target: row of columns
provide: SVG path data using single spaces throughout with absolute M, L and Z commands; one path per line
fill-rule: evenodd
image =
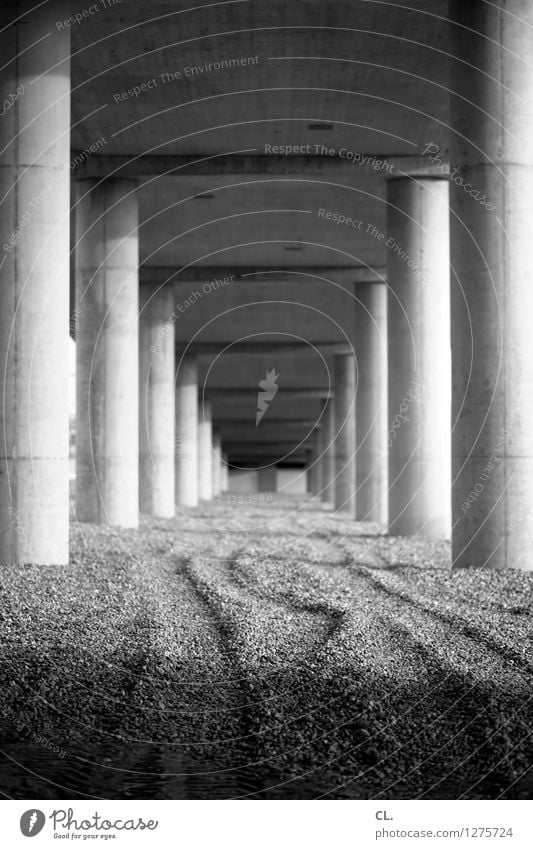
M 370 335 L 355 359 L 338 361 L 334 409 L 336 437 L 335 503 L 377 517 L 385 508 L 376 466 L 382 434 L 396 430 L 388 450 L 388 516 L 393 532 L 441 534 L 446 527 L 449 498 L 447 471 L 437 475 L 435 457 L 452 457 L 452 536 L 454 565 L 527 566 L 533 498 L 533 335 L 528 324 L 533 306 L 529 236 L 531 226 L 533 82 L 527 63 L 533 8 L 520 0 L 520 15 L 509 15 L 505 0 L 493 2 L 451 0 L 450 15 L 455 22 L 452 91 L 451 126 L 451 164 L 462 180 L 452 179 L 449 220 L 443 181 L 398 179 L 389 183 L 388 228 L 400 249 L 389 248 L 388 307 L 388 416 L 405 415 L 399 428 L 372 415 L 382 394 L 381 376 L 371 385 L 363 375 L 385 371 L 384 353 L 374 354 L 381 310 L 373 303 Z M 23 89 L 0 123 L 0 372 L 2 379 L 0 466 L 0 562 L 66 563 L 68 559 L 68 368 L 70 137 L 70 29 L 57 29 L 55 20 L 68 16 L 68 2 L 37 6 L 22 0 L 3 5 L 0 38 L 4 67 L 0 87 L 0 101 L 9 103 L 12 93 Z M 151 424 L 162 389 L 153 358 L 140 361 L 144 400 L 138 397 L 138 218 L 135 185 L 128 180 L 80 184 L 77 207 L 78 390 L 78 517 L 84 519 L 135 525 L 138 508 L 139 476 L 145 480 L 150 456 L 158 470 L 170 443 L 170 415 L 156 438 Z M 436 374 L 448 380 L 447 313 L 450 255 L 451 261 L 452 433 Z M 161 471 L 156 489 L 142 494 L 143 504 L 169 506 L 169 483 Z M 180 470 L 175 488 L 187 493 L 196 454 L 191 447 L 188 471 Z M 348 484 L 354 441 L 360 459 L 355 486 Z M 192 383 L 180 383 L 179 372 L 175 390 L 181 401 Z M 143 409 L 146 433 L 137 429 L 139 403 Z M 361 402 L 355 408 L 352 391 L 357 376 Z M 187 445 L 204 438 L 187 427 Z M 177 417 L 193 415 L 192 408 L 179 404 Z M 451 254 L 448 250 L 448 219 L 451 223 Z M 214 473 L 202 465 L 205 480 Z M 153 339 L 154 327 L 141 331 Z M 469 498 L 482 489 L 484 498 Z
M 356 290 L 355 348 L 353 353 L 334 356 L 334 400 L 326 409 L 321 439 L 313 444 L 310 472 L 311 492 L 333 502 L 336 510 L 347 512 L 361 520 L 385 524 L 391 534 L 405 535 L 420 534 L 437 540 L 450 534 L 450 402 L 451 394 L 449 265 L 449 225 L 448 182 L 443 179 L 414 179 L 403 177 L 388 182 L 387 211 L 388 283 L 360 283 Z M 334 451 L 334 474 L 332 483 L 329 445 Z
M 137 185 L 134 181 L 116 179 L 103 181 L 83 180 L 77 183 L 76 222 L 76 244 L 77 386 L 76 513 L 78 520 L 132 527 L 137 527 L 139 512 L 154 516 L 173 517 L 177 506 L 191 507 L 222 492 L 222 462 L 220 434 L 212 428 L 211 404 L 206 400 L 199 408 L 197 364 L 195 356 L 183 356 L 175 366 L 174 301 L 172 287 L 139 286 Z

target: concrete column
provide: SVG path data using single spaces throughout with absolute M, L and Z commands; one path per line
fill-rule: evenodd
M 308 470 L 308 491 L 314 496 L 320 496 L 322 485 L 321 452 L 321 435 L 320 428 L 316 427 L 311 434 L 311 449 Z
M 196 357 L 192 356 L 179 357 L 177 365 L 175 403 L 176 427 L 176 506 L 197 506 L 198 499 L 198 382 Z
M 457 57 L 452 67 L 452 90 L 461 95 L 451 99 L 451 199 L 453 418 L 453 524 L 452 549 L 454 566 L 533 569 L 531 518 L 533 514 L 533 268 L 531 253 L 533 221 L 533 78 L 531 71 L 531 33 L 533 26 L 533 5 L 525 0 L 512 3 L 498 0 L 490 4 L 479 2 L 451 2 L 453 48 Z
M 211 500 L 213 495 L 212 454 L 212 416 L 211 403 L 207 401 L 200 402 L 198 421 L 198 495 L 201 500 Z
M 356 290 L 357 297 L 355 331 L 355 343 L 358 377 L 356 408 L 356 445 L 357 519 L 385 524 L 388 518 L 387 463 L 387 290 L 385 283 L 358 283 Z
M 212 480 L 213 494 L 214 496 L 219 495 L 221 491 L 222 473 L 221 439 L 221 437 L 219 430 L 214 429 L 212 436 L 212 450 L 211 454 L 212 462 Z
M 221 491 L 226 493 L 229 489 L 229 478 L 228 457 L 227 453 L 223 452 L 222 453 L 221 478 Z
M 355 448 L 355 416 L 356 370 L 355 359 L 353 355 L 339 355 L 334 356 L 334 372 L 335 394 L 334 405 L 335 427 L 335 500 L 334 505 L 336 510 L 348 512 L 355 517 L 356 494 Z
M 139 344 L 138 321 L 139 290 L 138 271 L 138 204 L 135 181 L 126 180 L 83 180 L 78 183 L 78 198 L 76 216 L 76 307 L 79 312 L 79 328 L 76 335 L 77 358 L 76 512 L 78 520 L 129 527 L 137 527 L 139 507 L 139 432 L 138 423 L 139 401 Z
M 325 503 L 334 503 L 335 477 L 335 429 L 334 406 L 333 397 L 327 401 L 322 418 L 321 439 L 322 469 L 322 483 L 321 500 Z
M 139 386 L 139 491 L 141 512 L 153 516 L 172 518 L 175 511 L 175 487 L 174 454 L 175 449 L 174 346 L 174 325 L 169 319 L 172 314 L 174 302 L 172 289 L 168 286 L 157 289 L 152 285 L 142 284 L 140 291 L 139 361 L 140 365 Z
M 257 477 L 258 481 L 258 492 L 265 493 L 275 493 L 277 490 L 277 467 L 274 465 L 258 469 L 258 473 Z
M 450 530 L 450 422 L 449 231 L 448 181 L 440 179 L 411 179 L 407 177 L 388 181 L 387 243 L 388 283 L 388 371 L 389 533 L 400 535 L 419 534 L 436 539 L 448 537 Z
M 68 560 L 68 393 L 70 80 L 70 32 L 56 30 L 55 20 L 70 13 L 67 2 L 40 5 L 24 1 L 2 3 L 0 45 L 3 66 L 0 81 L 0 102 L 4 104 L 0 127 L 0 368 L 3 403 L 0 408 L 0 563 L 66 564 Z M 22 21 L 10 24 L 19 15 Z

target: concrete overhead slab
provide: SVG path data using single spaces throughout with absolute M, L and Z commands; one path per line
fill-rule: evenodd
M 347 343 L 323 342 L 309 340 L 309 342 L 293 342 L 281 341 L 279 335 L 272 334 L 259 337 L 265 341 L 257 342 L 234 342 L 230 343 L 221 341 L 217 342 L 187 344 L 176 348 L 176 355 L 179 357 L 184 353 L 200 356 L 210 355 L 212 356 L 225 354 L 230 350 L 232 354 L 237 354 L 248 357 L 272 352 L 274 348 L 277 354 L 288 354 L 298 356 L 306 352 L 307 348 L 315 349 L 326 358 L 337 354 L 347 354 L 352 352 L 353 346 Z
M 280 150 L 282 146 L 266 144 L 264 153 L 246 154 L 237 153 L 219 154 L 209 156 L 174 154 L 118 155 L 98 155 L 101 146 L 97 146 L 90 157 L 82 151 L 73 151 L 74 175 L 77 179 L 88 178 L 130 177 L 150 181 L 155 177 L 163 179 L 170 176 L 193 180 L 203 177 L 237 177 L 269 174 L 274 177 L 319 177 L 352 180 L 358 169 L 371 175 L 372 170 L 376 177 L 381 173 L 387 176 L 411 174 L 422 176 L 438 176 L 438 168 L 427 155 L 416 155 L 388 156 L 384 159 L 375 154 L 356 151 L 316 142 L 305 146 L 306 154 L 295 153 L 287 147 L 283 154 L 270 152 Z M 300 150 L 302 146 L 296 145 L 295 150 Z
M 446 144 L 448 57 L 445 0 L 411 0 L 408 6 L 396 0 L 388 3 L 341 1 L 326 4 L 306 0 L 291 5 L 281 0 L 219 3 L 155 0 L 151 4 L 115 3 L 71 27 L 73 47 L 73 103 L 74 147 L 81 150 L 100 137 L 106 137 L 106 152 L 136 154 L 157 148 L 162 152 L 209 153 L 239 149 L 261 150 L 265 143 L 300 144 L 322 141 L 385 154 L 408 153 L 427 140 L 428 123 L 435 141 Z M 73 14 L 87 8 L 86 0 L 73 0 Z M 315 124 L 334 123 L 334 130 L 309 130 Z M 132 94 L 135 85 L 142 91 Z
M 339 286 L 321 281 L 309 280 L 303 283 L 293 282 L 257 282 L 251 287 L 247 282 L 221 279 L 213 283 L 195 286 L 188 283 L 174 284 L 174 308 L 169 320 L 174 326 L 177 345 L 190 343 L 227 342 L 261 343 L 267 337 L 272 344 L 295 343 L 311 347 L 321 343 L 336 342 L 348 345 L 353 341 L 356 301 L 354 294 Z
M 306 281 L 312 279 L 320 280 L 340 286 L 350 292 L 354 284 L 360 282 L 385 282 L 387 271 L 385 266 L 374 267 L 365 265 L 306 266 L 264 266 L 256 265 L 248 266 L 236 265 L 232 266 L 218 265 L 209 266 L 193 264 L 173 267 L 142 265 L 139 271 L 141 283 L 150 284 L 156 287 L 164 285 L 172 285 L 177 282 L 185 282 L 197 284 L 208 283 L 216 279 L 233 276 L 237 281 L 245 281 L 249 283 L 270 281 L 275 282 L 293 280 Z
M 255 425 L 257 404 L 257 387 L 250 389 L 249 395 L 238 397 L 220 394 L 212 400 L 213 418 L 215 422 L 242 420 L 249 421 Z M 316 397 L 293 398 L 289 392 L 282 395 L 283 403 L 276 406 L 272 411 L 272 416 L 275 421 L 315 421 L 319 419 L 322 408 L 321 399 Z
M 259 389 L 259 382 L 265 379 L 268 372 L 275 370 L 277 378 L 278 392 L 315 392 L 323 394 L 333 390 L 333 376 L 332 363 L 326 358 L 322 359 L 312 354 L 296 358 L 288 355 L 280 355 L 273 347 L 271 355 L 262 354 L 245 358 L 239 355 L 226 354 L 215 358 L 199 358 L 199 371 L 198 384 L 200 393 L 233 392 L 237 395 L 240 391 L 257 393 Z
M 295 422 L 288 422 L 281 425 L 268 423 L 268 413 L 256 428 L 254 423 L 250 424 L 226 425 L 222 422 L 216 424 L 221 432 L 223 441 L 240 442 L 244 443 L 249 442 L 272 443 L 281 441 L 292 442 L 296 445 L 301 442 L 307 442 L 311 439 L 311 435 L 315 425 Z
M 335 176 L 309 177 L 274 177 L 268 174 L 237 177 L 193 178 L 184 181 L 174 178 L 160 178 L 144 184 L 139 188 L 141 232 L 140 258 L 142 265 L 164 266 L 196 264 L 210 266 L 254 265 L 265 266 L 382 266 L 386 264 L 385 232 L 386 214 L 385 179 L 359 171 L 349 179 Z
M 286 462 L 292 459 L 301 461 L 306 459 L 311 443 L 280 442 L 268 443 L 263 441 L 250 442 L 245 443 L 228 441 L 224 445 L 224 449 L 228 454 L 231 462 L 235 462 L 236 457 L 250 462 L 264 465 Z
M 73 0 L 72 14 L 82 16 L 70 25 L 73 47 L 72 136 L 73 162 L 79 175 L 97 176 L 128 163 L 129 175 L 140 177 L 140 259 L 149 266 L 280 266 L 385 265 L 385 179 L 427 164 L 420 158 L 429 143 L 447 148 L 448 21 L 446 0 L 414 0 L 408 6 L 396 0 L 385 3 L 338 0 L 334 3 L 230 0 L 220 3 L 155 0 L 149 5 L 114 2 L 94 4 L 95 12 L 88 13 L 86 0 Z M 172 168 L 178 177 L 156 176 Z
M 429 144 L 448 148 L 448 45 L 447 0 L 369 2 L 300 0 L 292 5 L 281 0 L 217 3 L 155 0 L 149 6 L 116 1 L 71 26 L 73 44 L 72 145 L 78 174 L 100 178 L 114 168 L 139 179 L 141 278 L 159 286 L 179 271 L 178 295 L 181 301 L 204 284 L 236 272 L 237 284 L 203 293 L 175 321 L 179 344 L 188 343 L 198 330 L 196 353 L 200 352 L 200 390 L 205 389 L 217 411 L 255 411 L 259 382 L 272 367 L 279 373 L 278 418 L 290 420 L 300 409 L 303 420 L 319 416 L 322 399 L 331 392 L 331 345 L 341 344 L 343 330 L 352 339 L 354 320 L 353 284 L 381 271 L 387 264 L 385 182 L 389 177 L 428 166 L 421 156 Z M 256 341 L 254 350 L 243 340 L 230 354 L 221 352 L 220 345 L 247 336 Z M 73 0 L 72 14 L 86 10 L 86 0 Z M 299 346 L 297 336 L 320 347 L 316 352 Z M 305 305 L 301 308 L 280 303 L 288 299 Z

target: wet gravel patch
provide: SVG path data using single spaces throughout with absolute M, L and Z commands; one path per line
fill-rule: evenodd
M 263 505 L 216 502 L 169 521 L 144 521 L 136 532 L 73 523 L 71 561 L 68 567 L 3 566 L 0 593 L 0 678 L 1 790 L 16 798 L 469 798 L 530 798 L 532 788 L 531 701 L 533 670 L 531 618 L 533 575 L 519 572 L 451 571 L 448 544 L 382 536 L 376 527 L 355 522 L 311 502 L 281 496 Z

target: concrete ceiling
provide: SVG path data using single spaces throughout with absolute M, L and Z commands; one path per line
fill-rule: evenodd
M 226 441 L 253 445 L 257 435 L 254 418 L 257 383 L 272 366 L 282 375 L 276 419 L 288 419 L 287 427 L 271 426 L 292 444 L 308 437 L 310 421 L 319 417 L 331 367 L 332 342 L 353 341 L 354 283 L 367 269 L 386 267 L 387 248 L 377 235 L 386 231 L 386 178 L 421 164 L 424 148 L 431 143 L 448 148 L 448 0 L 297 0 L 231 0 L 222 3 L 160 0 L 142 4 L 123 1 L 102 8 L 72 26 L 72 150 L 83 151 L 100 140 L 97 154 L 83 164 L 80 176 L 96 176 L 114 169 L 124 176 L 128 157 L 134 157 L 140 182 L 140 259 L 145 280 L 182 268 L 181 283 L 174 285 L 177 302 L 195 288 L 202 271 L 229 274 L 247 265 L 259 272 L 202 298 L 175 324 L 179 349 L 193 338 L 200 344 L 202 386 L 213 400 L 215 419 L 228 421 L 222 432 Z M 258 346 L 221 352 L 216 345 L 246 338 Z M 386 160 L 352 165 L 345 152 Z M 286 347 L 290 334 L 308 344 L 296 352 Z M 291 146 L 298 156 L 278 157 L 274 146 Z M 309 277 L 317 267 L 332 269 L 323 281 Z M 319 389 L 315 398 L 291 395 L 291 390 Z M 325 211 L 356 220 L 356 224 L 336 223 Z M 266 280 L 260 270 L 280 270 L 281 278 Z M 74 0 L 73 13 L 87 9 L 86 0 Z M 310 274 L 282 276 L 300 268 Z M 335 280 L 334 268 L 344 269 L 342 279 Z M 231 60 L 232 67 L 208 67 Z M 127 92 L 137 86 L 143 89 L 137 96 Z
M 72 27 L 73 65 L 73 147 L 83 149 L 103 135 L 108 139 L 106 153 L 180 152 L 209 154 L 241 149 L 263 150 L 265 143 L 298 144 L 319 142 L 384 154 L 411 153 L 427 141 L 428 131 L 434 141 L 446 142 L 447 95 L 447 2 L 443 0 L 412 0 L 409 4 L 371 0 L 299 0 L 290 4 L 283 0 L 231 0 L 227 3 L 154 1 L 149 4 L 122 3 L 102 10 Z M 258 57 L 259 63 L 185 76 L 185 68 L 240 57 Z M 155 78 L 159 84 L 141 95 L 116 103 L 113 96 Z M 308 122 L 334 123 L 333 131 L 309 131 Z M 181 72 L 181 78 L 165 83 L 159 79 L 160 74 Z M 86 8 L 85 0 L 74 2 L 74 11 Z

